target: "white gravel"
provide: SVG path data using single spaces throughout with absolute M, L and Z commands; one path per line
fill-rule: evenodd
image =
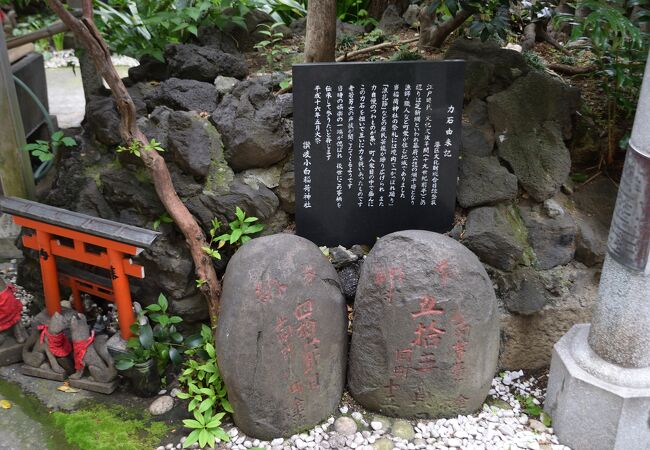
M 79 67 L 79 63 L 78 59 L 75 55 L 74 50 L 68 49 L 61 51 L 54 51 L 49 54 L 49 58 L 44 62 L 45 68 L 54 68 L 67 67 L 71 65 L 75 67 Z M 139 65 L 139 62 L 135 59 L 127 56 L 117 55 L 113 55 L 111 58 L 114 65 L 117 66 L 124 66 L 131 67 Z
M 250 439 L 234 426 L 228 432 L 231 437 L 231 443 L 219 443 L 218 448 L 244 450 L 252 446 L 271 450 L 292 449 L 326 449 L 388 450 L 394 448 L 402 450 L 428 449 L 435 450 L 501 450 L 505 449 L 556 450 L 571 450 L 559 443 L 551 428 L 547 428 L 539 419 L 528 417 L 518 399 L 528 397 L 532 403 L 542 405 L 546 390 L 539 387 L 540 383 L 534 377 L 524 377 L 523 371 L 502 373 L 493 380 L 488 400 L 479 412 L 472 415 L 445 419 L 410 421 L 414 431 L 412 440 L 404 440 L 391 434 L 396 419 L 385 418 L 363 410 L 355 411 L 349 405 L 341 405 L 339 419 L 354 420 L 358 428 L 352 435 L 343 435 L 334 430 L 335 420 L 338 426 L 342 421 L 332 417 L 310 431 L 286 439 L 278 438 L 269 442 Z

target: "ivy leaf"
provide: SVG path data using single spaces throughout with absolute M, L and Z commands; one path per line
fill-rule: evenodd
M 178 351 L 175 347 L 170 347 L 169 350 L 169 357 L 173 364 L 176 366 L 180 365 L 182 361 L 182 359 L 179 352 Z
M 139 341 L 145 349 L 151 349 L 154 343 L 153 330 L 149 324 L 140 327 Z
M 118 370 L 123 371 L 127 370 L 133 367 L 134 365 L 134 361 L 129 359 L 120 359 L 115 362 L 115 366 Z

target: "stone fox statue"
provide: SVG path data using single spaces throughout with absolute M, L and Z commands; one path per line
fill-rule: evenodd
M 27 338 L 27 333 L 21 322 L 21 315 L 23 307 L 20 301 L 14 296 L 15 287 L 11 285 L 6 285 L 2 279 L 0 279 L 0 347 L 4 344 L 8 336 L 13 335 L 16 343 L 21 344 L 25 342 Z
M 27 340 L 23 349 L 23 359 L 26 364 L 33 367 L 39 367 L 45 369 L 50 369 L 58 373 L 65 374 L 71 366 L 67 360 L 72 351 L 72 346 L 68 337 L 65 332 L 69 325 L 69 320 L 63 315 L 57 312 L 50 318 L 49 323 L 38 326 L 38 330 L 34 330 Z
M 114 365 L 113 360 L 107 349 L 106 342 L 106 336 L 101 336 L 95 339 L 94 330 L 91 334 L 90 328 L 87 323 L 86 317 L 82 313 L 77 313 L 72 316 L 70 320 L 70 325 L 74 351 L 75 366 L 76 372 L 69 377 L 72 379 L 78 379 L 82 378 L 87 369 L 93 382 L 108 383 L 114 380 L 117 376 L 117 371 Z

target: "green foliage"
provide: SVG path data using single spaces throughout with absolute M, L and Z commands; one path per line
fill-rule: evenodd
M 261 232 L 264 227 L 262 224 L 253 224 L 260 219 L 256 217 L 247 217 L 244 211 L 240 208 L 236 206 L 236 216 L 235 220 L 229 223 L 230 231 L 215 238 L 217 241 L 226 242 L 237 247 L 242 245 L 251 240 L 251 235 Z
M 148 144 L 143 147 L 140 141 L 132 140 L 127 147 L 121 145 L 117 147 L 117 153 L 126 152 L 134 155 L 139 158 L 142 150 L 151 151 L 164 152 L 164 150 L 159 143 L 153 138 Z
M 178 332 L 176 325 L 182 322 L 182 318 L 168 314 L 168 301 L 164 295 L 160 294 L 157 303 L 148 306 L 143 310 L 139 312 L 136 322 L 131 326 L 131 330 L 135 336 L 130 338 L 127 343 L 128 353 L 116 357 L 116 368 L 120 370 L 128 370 L 136 364 L 147 362 L 151 359 L 155 359 L 158 372 L 161 376 L 170 362 L 176 366 L 180 365 L 182 359 L 179 350 L 183 346 L 184 340 L 182 335 Z
M 184 42 L 198 35 L 198 29 L 203 25 L 215 25 L 220 28 L 232 22 L 245 28 L 244 16 L 250 9 L 247 2 L 232 0 L 113 0 L 109 2 L 95 0 L 96 10 L 96 20 L 99 28 L 107 39 L 109 47 L 117 53 L 139 58 L 146 54 L 150 55 L 162 61 L 164 48 L 167 44 Z
M 376 29 L 368 33 L 364 34 L 359 43 L 359 47 L 362 48 L 380 44 L 388 40 L 389 36 L 388 36 L 380 29 Z
M 543 71 L 546 69 L 547 63 L 543 58 L 533 51 L 526 51 L 522 53 L 523 58 L 526 60 L 527 64 L 535 70 L 539 71 Z
M 16 26 L 12 29 L 12 36 L 21 36 L 49 26 L 56 22 L 59 19 L 48 11 L 46 12 L 19 16 Z M 36 51 L 43 54 L 46 60 L 49 56 L 50 44 L 49 40 L 44 38 L 35 42 L 35 47 Z M 22 0 L 17 2 L 9 0 L 1 0 L 0 4 L 13 4 L 19 8 L 26 6 L 30 3 L 34 3 L 34 0 Z
M 368 10 L 369 8 L 370 0 L 337 0 L 337 16 L 341 21 L 349 23 L 354 23 L 365 27 L 370 25 L 376 27 L 378 24 L 377 20 L 369 16 Z
M 461 11 L 465 11 L 472 14 L 472 20 L 469 30 L 470 34 L 477 37 L 484 41 L 496 36 L 505 39 L 510 28 L 510 10 L 511 0 L 492 0 L 482 1 L 460 0 L 438 0 L 431 3 L 426 11 L 429 15 L 437 14 L 443 20 L 447 18 L 455 16 Z
M 281 55 L 291 53 L 290 49 L 282 45 L 283 35 L 281 32 L 277 31 L 278 27 L 282 26 L 282 23 L 276 23 L 272 25 L 264 24 L 259 25 L 258 32 L 266 37 L 265 39 L 257 43 L 254 47 L 256 49 L 260 52 L 266 54 L 267 63 L 270 68 L 274 68 Z
M 295 0 L 252 0 L 250 5 L 256 7 L 263 11 L 267 12 L 269 14 L 278 22 L 283 22 L 288 25 L 295 19 L 305 16 L 307 12 L 306 8 L 306 4 L 303 4 Z
M 230 231 L 216 237 L 216 235 L 222 225 L 217 218 L 212 220 L 212 226 L 209 232 L 210 236 L 209 247 L 202 247 L 204 252 L 214 258 L 220 260 L 221 258 L 219 251 L 227 243 L 234 247 L 238 247 L 251 240 L 251 236 L 262 231 L 264 227 L 262 224 L 255 224 L 259 219 L 256 217 L 246 217 L 245 213 L 240 207 L 236 207 L 235 216 L 235 220 L 229 223 Z M 212 248 L 214 244 L 218 245 L 216 249 Z
M 521 405 L 524 412 L 529 416 L 538 418 L 545 426 L 550 427 L 552 423 L 551 417 L 543 411 L 542 407 L 539 404 L 535 403 L 533 396 L 517 396 L 516 398 Z
M 51 141 L 40 140 L 36 140 L 36 142 L 27 144 L 22 149 L 31 153 L 31 155 L 37 158 L 42 162 L 48 161 L 54 159 L 54 153 L 60 146 L 71 147 L 78 145 L 74 138 L 65 136 L 62 131 L 57 131 L 51 135 Z
M 337 45 L 336 46 L 337 50 L 342 51 L 348 51 L 352 49 L 356 44 L 356 37 L 350 34 L 344 33 L 340 37 L 337 41 Z
M 158 230 L 158 229 L 162 223 L 173 223 L 173 219 L 165 212 L 155 220 L 153 224 L 153 228 L 154 230 Z
M 591 11 L 585 18 L 565 14 L 557 15 L 555 19 L 558 25 L 566 23 L 572 25 L 571 41 L 586 37 L 590 40 L 595 63 L 604 77 L 602 86 L 606 93 L 614 99 L 619 107 L 630 118 L 636 109 L 636 103 L 641 85 L 647 54 L 648 35 L 642 33 L 637 24 L 650 18 L 648 11 L 643 12 L 635 17 L 636 24 L 627 17 L 627 7 L 649 3 L 643 0 L 635 1 L 582 0 L 580 4 L 580 8 L 586 8 Z
M 127 450 L 140 450 L 144 448 L 155 448 L 169 431 L 169 427 L 163 422 L 152 421 L 148 413 L 142 418 L 124 408 L 113 406 L 102 405 L 88 409 L 83 409 L 72 413 L 54 412 L 52 416 L 57 427 L 63 430 L 68 443 L 82 450 L 112 450 L 116 449 Z
M 407 45 L 402 45 L 398 51 L 391 56 L 390 61 L 410 61 L 421 60 L 424 58 L 416 51 L 410 50 Z
M 185 352 L 188 357 L 184 365 L 184 369 L 179 379 L 180 384 L 184 387 L 184 391 L 178 394 L 179 398 L 189 400 L 188 409 L 194 415 L 194 419 L 183 420 L 186 428 L 193 429 L 184 444 L 184 448 L 198 442 L 201 447 L 208 445 L 214 446 L 215 441 L 229 441 L 229 437 L 221 427 L 221 420 L 226 412 L 233 413 L 232 407 L 227 399 L 227 392 L 218 368 L 212 330 L 207 326 L 203 324 L 200 335 L 189 337 L 187 341 L 190 348 Z

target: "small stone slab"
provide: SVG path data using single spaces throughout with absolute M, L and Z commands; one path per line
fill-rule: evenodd
M 67 374 L 60 374 L 51 370 L 29 366 L 24 364 L 21 368 L 21 373 L 25 375 L 40 378 L 64 382 L 67 378 Z
M 104 394 L 109 395 L 113 393 L 116 389 L 119 384 L 119 379 L 116 379 L 111 382 L 107 383 L 98 382 L 91 380 L 87 378 L 82 378 L 80 379 L 69 379 L 69 385 L 74 388 L 81 389 Z
M 473 412 L 481 406 L 487 395 L 496 369 L 499 346 L 499 322 L 496 297 L 490 280 L 478 258 L 466 248 L 451 238 L 428 231 L 411 230 L 389 234 L 378 241 L 364 262 L 356 296 L 348 380 L 349 392 L 363 407 L 387 415 L 406 418 L 426 418 L 449 417 Z
M 5 366 L 20 362 L 22 361 L 22 354 L 23 344 L 17 344 L 7 345 L 0 347 L 0 366 Z

